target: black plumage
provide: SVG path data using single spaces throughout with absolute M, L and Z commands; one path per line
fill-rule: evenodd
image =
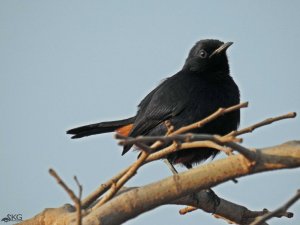
M 126 125 L 132 124 L 128 136 L 135 137 L 142 135 L 148 135 L 153 136 L 160 135 L 164 135 L 166 132 L 165 120 L 169 120 L 174 127 L 176 129 L 207 117 L 221 107 L 228 107 L 239 103 L 240 99 L 239 90 L 237 86 L 230 75 L 229 65 L 226 53 L 227 48 L 233 43 L 230 42 L 226 43 L 216 40 L 207 39 L 197 42 L 190 52 L 183 67 L 179 72 L 165 80 L 142 100 L 138 107 L 138 111 L 136 116 L 123 120 L 107 122 L 84 126 L 70 130 L 66 133 L 75 135 L 71 138 L 77 138 L 94 134 L 114 131 Z M 194 133 L 219 134 L 223 135 L 233 130 L 237 129 L 240 119 L 240 111 L 235 111 L 224 115 L 201 128 L 193 130 Z M 207 148 L 197 148 L 176 152 L 168 156 L 169 161 L 175 164 L 180 163 L 190 168 L 193 164 L 214 156 L 219 152 L 215 150 Z M 132 146 L 124 146 L 123 154 L 127 152 Z

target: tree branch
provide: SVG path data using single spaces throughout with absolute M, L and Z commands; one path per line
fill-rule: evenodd
M 180 199 L 185 197 L 200 190 L 206 189 L 235 178 L 266 171 L 288 168 L 300 167 L 300 141 L 292 141 L 281 145 L 257 150 L 256 164 L 250 167 L 243 156 L 239 154 L 205 164 L 185 172 L 175 175 L 154 183 L 135 189 L 130 190 L 115 197 L 105 204 L 93 210 L 83 218 L 83 225 L 104 225 L 119 224 L 124 222 L 156 207 L 166 204 L 173 204 Z M 256 212 L 251 211 L 247 211 L 245 207 L 236 205 L 228 206 L 232 204 L 223 199 L 216 208 L 211 209 L 214 213 L 238 224 L 250 224 L 258 215 L 262 215 L 261 211 Z M 42 217 L 46 225 L 55 223 L 58 225 L 75 224 L 76 217 L 76 213 L 70 210 L 60 208 L 51 210 L 48 215 L 44 212 L 38 215 L 31 220 L 23 221 L 21 225 L 33 224 Z M 53 221 L 53 213 L 63 213 Z M 204 211 L 208 211 L 202 206 Z M 196 206 L 201 208 L 199 204 Z
M 244 102 L 227 108 L 221 108 L 209 116 L 202 120 L 195 123 L 191 124 L 187 126 L 182 127 L 170 134 L 171 135 L 173 135 L 185 133 L 197 128 L 199 128 L 208 123 L 225 114 L 231 112 L 238 110 L 238 109 L 248 107 L 248 102 Z
M 103 197 L 96 205 L 95 208 L 98 208 L 112 198 L 120 189 L 136 172 L 138 168 L 142 165 L 147 158 L 149 154 L 145 151 L 143 151 L 141 155 L 138 159 L 122 177 L 113 185 L 108 194 Z
M 268 125 L 274 122 L 285 119 L 295 118 L 297 116 L 296 112 L 291 112 L 280 116 L 268 118 L 258 123 L 252 125 L 248 127 L 241 129 L 237 131 L 233 131 L 228 134 L 228 136 L 238 136 L 246 133 L 250 133 L 254 131 L 256 129 L 263 126 Z
M 118 224 L 126 221 L 144 212 L 161 205 L 170 203 L 176 199 L 183 197 L 200 189 L 205 189 L 212 187 L 229 180 L 243 176 L 260 172 L 265 171 L 287 168 L 300 167 L 300 142 L 295 141 L 257 151 L 257 160 L 255 166 L 249 167 L 243 156 L 239 155 L 232 156 L 206 164 L 182 173 L 162 180 L 158 182 L 125 193 L 114 198 L 107 203 L 93 211 L 84 219 L 84 224 Z M 243 217 L 235 215 L 234 211 L 230 209 L 216 210 L 217 214 L 233 221 L 239 224 L 248 224 L 243 221 Z M 116 216 L 112 216 L 112 212 Z M 96 222 L 94 218 L 98 218 Z
M 285 216 L 289 218 L 293 217 L 293 214 L 287 212 L 287 209 L 291 206 L 297 201 L 300 199 L 300 189 L 299 189 L 294 196 L 290 199 L 282 206 L 275 210 L 271 212 L 269 212 L 264 215 L 260 216 L 257 218 L 255 220 L 251 225 L 258 225 L 265 224 L 263 223 L 273 217 L 278 217 Z
M 58 184 L 62 186 L 62 187 L 68 194 L 72 200 L 74 202 L 77 214 L 77 225 L 81 225 L 82 223 L 82 219 L 81 204 L 82 186 L 79 182 L 76 176 L 74 176 L 74 179 L 79 189 L 79 193 L 78 198 L 74 193 L 65 183 L 59 176 L 54 169 L 49 169 L 49 173 L 55 178 Z

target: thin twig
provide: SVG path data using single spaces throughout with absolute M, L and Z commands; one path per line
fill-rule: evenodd
M 128 145 L 140 143 L 146 143 L 144 144 L 152 143 L 155 141 L 159 141 L 163 143 L 167 143 L 173 141 L 184 142 L 188 142 L 201 141 L 208 140 L 213 141 L 220 144 L 220 143 L 233 142 L 241 142 L 242 140 L 241 138 L 237 138 L 233 136 L 228 136 L 230 135 L 223 136 L 207 134 L 196 134 L 188 133 L 186 134 L 180 134 L 168 136 L 140 136 L 136 138 L 120 136 L 121 135 L 116 135 L 117 140 L 118 139 L 123 139 L 119 141 L 120 146 L 121 145 Z
M 112 178 L 103 184 L 102 184 L 93 192 L 82 201 L 82 208 L 86 209 L 102 195 L 109 190 L 112 186 L 114 184 L 124 176 L 132 167 L 135 163 L 133 163 L 133 164 L 124 169 Z M 98 203 L 99 205 L 99 202 Z
M 199 208 L 192 206 L 188 206 L 179 210 L 180 215 L 185 215 L 185 214 L 196 210 Z
M 227 155 L 232 155 L 232 149 L 228 148 L 227 148 L 216 143 L 212 141 L 197 141 L 193 142 L 187 143 L 182 143 L 178 148 L 178 150 L 184 149 L 197 148 L 206 147 L 216 149 L 216 150 L 224 152 Z M 199 151 L 201 151 L 200 149 Z
M 72 200 L 73 202 L 77 202 L 77 197 L 74 193 L 65 183 L 53 169 L 49 169 L 50 176 L 51 174 L 56 180 L 58 184 L 62 186 L 64 190 L 65 190 Z
M 254 131 L 256 129 L 263 126 L 268 125 L 276 121 L 282 120 L 284 119 L 295 118 L 297 114 L 295 113 L 297 112 L 291 112 L 280 116 L 268 118 L 258 123 L 252 125 L 248 127 L 241 129 L 237 131 L 233 131 L 226 135 L 229 136 L 236 136 L 241 135 L 246 133 L 250 133 Z
M 50 175 L 54 177 L 59 185 L 65 190 L 70 197 L 74 203 L 76 208 L 77 214 L 77 224 L 80 225 L 82 224 L 81 202 L 82 190 L 82 184 L 81 186 L 76 176 L 74 176 L 74 179 L 79 189 L 79 193 L 78 198 L 74 193 L 59 176 L 56 172 L 56 171 L 50 168 L 49 171 Z
M 262 224 L 266 221 L 273 217 L 278 217 L 285 216 L 289 218 L 293 217 L 293 213 L 287 212 L 288 208 L 291 206 L 300 199 L 300 189 L 299 189 L 294 196 L 290 199 L 282 206 L 271 212 L 269 212 L 266 214 L 257 218 L 251 225 L 258 225 Z
M 167 131 L 166 136 L 167 136 L 173 132 L 174 132 L 174 127 L 171 123 L 170 120 L 166 120 L 168 121 L 165 121 L 165 125 L 167 129 Z
M 100 185 L 97 189 L 84 199 L 83 198 L 82 204 L 82 208 L 85 209 L 87 208 L 103 194 L 118 180 L 129 170 L 131 166 L 130 166 L 125 169 L 124 169 L 112 178 L 103 184 Z
M 77 225 L 81 225 L 82 223 L 82 217 L 81 204 L 82 190 L 82 186 L 79 182 L 76 176 L 74 176 L 74 179 L 78 187 L 79 191 L 79 192 L 75 206 L 77 211 Z
M 217 111 L 203 119 L 194 123 L 180 128 L 174 131 L 169 133 L 167 136 L 174 136 L 176 135 L 185 133 L 194 129 L 199 128 L 221 116 L 227 113 L 232 112 L 239 109 L 243 108 L 248 107 L 248 102 L 244 102 L 227 108 L 221 108 L 217 110 Z M 155 149 L 159 147 L 163 144 L 163 142 L 159 140 L 155 140 L 155 141 L 151 146 L 152 149 Z M 118 134 L 116 134 L 116 138 L 118 139 L 122 139 Z M 142 138 L 149 138 L 147 137 L 139 137 Z
M 119 144 L 134 144 L 139 142 L 150 143 L 156 141 L 157 146 L 158 146 L 169 141 L 179 140 L 182 141 L 188 141 L 205 140 L 203 139 L 210 140 L 220 142 L 220 139 L 214 138 L 210 135 L 196 135 L 194 134 L 190 136 L 179 136 L 175 134 L 183 131 L 187 131 L 185 126 L 184 129 L 179 129 L 169 135 L 171 136 L 155 136 L 157 137 L 151 136 L 132 138 L 126 138 L 120 141 Z M 258 128 L 272 123 L 283 119 L 292 118 L 296 116 L 295 112 L 290 113 L 275 117 L 266 119 L 258 123 L 252 125 L 248 127 L 242 129 L 238 131 L 234 131 L 220 138 L 230 137 L 233 138 L 239 135 L 251 132 Z M 234 149 L 242 154 L 247 158 L 251 160 L 255 159 L 255 152 L 249 150 L 242 146 L 238 145 L 234 143 L 231 143 L 226 145 Z M 205 121 L 209 121 L 208 117 L 203 120 L 195 123 L 186 127 L 190 128 L 188 129 L 193 129 L 197 127 L 197 125 L 201 124 Z M 214 117 L 224 110 L 221 109 L 214 113 Z M 238 106 L 233 106 L 235 107 L 228 108 L 225 112 L 230 111 Z M 241 141 L 241 139 L 235 139 L 230 142 L 234 142 Z M 152 154 L 159 153 L 157 152 Z M 166 150 L 169 151 L 171 150 Z
M 249 160 L 252 162 L 254 162 L 256 158 L 256 154 L 255 151 L 251 151 L 250 149 L 246 148 L 243 146 L 233 142 L 230 142 L 226 143 L 226 145 L 235 150 L 244 156 Z
M 242 108 L 248 107 L 248 102 L 244 102 L 231 107 L 225 108 L 221 108 L 209 116 L 200 121 L 197 122 L 180 128 L 169 135 L 173 135 L 185 133 L 194 129 L 199 128 L 208 123 L 225 114 L 239 109 Z
M 74 175 L 74 179 L 77 185 L 79 190 L 78 199 L 81 200 L 82 194 L 82 186 L 79 182 L 77 177 L 75 176 Z
M 174 152 L 178 151 L 182 151 L 186 150 L 190 148 L 196 148 L 194 147 L 201 148 L 212 148 L 216 149 L 220 151 L 224 151 L 225 153 L 230 155 L 231 153 L 231 149 L 221 146 L 211 141 L 196 141 L 198 142 L 184 143 L 183 143 L 179 145 L 176 143 L 174 143 L 160 150 L 149 155 L 145 162 L 146 163 L 148 163 L 152 161 L 164 158 L 168 155 Z
M 109 192 L 96 204 L 94 208 L 98 208 L 99 207 L 111 199 L 126 182 L 134 175 L 138 169 L 144 162 L 147 158 L 149 154 L 145 151 L 143 151 L 139 158 L 137 160 L 123 176 L 119 179 L 115 185 L 110 188 Z
M 200 147 L 207 147 L 216 149 L 223 152 L 228 155 L 232 154 L 232 149 L 236 149 L 235 150 L 242 154 L 247 158 L 251 160 L 255 159 L 255 152 L 251 151 L 244 147 L 233 142 L 240 142 L 242 139 L 237 139 L 233 136 L 226 136 L 228 135 L 222 137 L 217 135 L 199 134 L 182 134 L 184 135 L 164 136 L 143 137 L 133 138 L 127 138 L 120 141 L 119 143 L 124 145 L 129 144 L 135 144 L 145 142 L 145 143 L 152 142 L 158 139 L 162 143 L 173 141 L 186 142 L 179 145 L 181 146 L 174 145 L 174 143 L 162 149 L 151 154 L 146 161 L 147 162 L 162 158 L 175 151 L 184 149 Z M 225 145 L 231 148 L 231 149 L 221 146 Z

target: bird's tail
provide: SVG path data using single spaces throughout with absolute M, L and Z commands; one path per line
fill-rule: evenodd
M 131 118 L 121 120 L 104 122 L 87 125 L 71 129 L 67 131 L 67 134 L 74 135 L 71 137 L 72 139 L 81 138 L 87 136 L 104 133 L 116 131 L 126 136 L 125 134 L 129 133 L 132 127 L 132 125 L 133 121 L 134 123 L 135 117 L 131 117 Z

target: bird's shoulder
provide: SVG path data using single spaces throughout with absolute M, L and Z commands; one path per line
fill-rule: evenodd
M 188 95 L 191 91 L 193 84 L 191 77 L 187 76 L 182 70 L 174 75 L 165 79 L 153 90 L 144 98 L 138 106 L 140 112 L 143 112 L 149 109 L 152 111 L 155 109 L 162 112 L 168 112 L 174 110 L 179 107 L 179 108 L 183 107 L 183 106 L 188 98 Z
M 190 98 L 191 90 L 193 85 L 195 85 L 190 78 L 183 72 L 181 71 L 166 79 L 146 96 L 141 102 L 138 106 L 138 110 L 134 124 L 134 127 L 131 133 L 132 136 L 145 134 L 153 128 L 162 122 L 171 118 L 177 115 L 184 110 L 187 105 Z

